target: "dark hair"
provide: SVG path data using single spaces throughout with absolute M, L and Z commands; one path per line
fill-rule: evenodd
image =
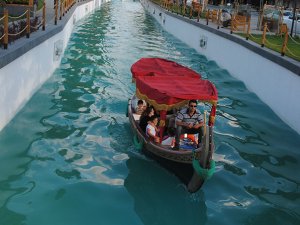
M 159 117 L 155 114 L 149 118 L 149 121 L 155 121 L 153 120 Z
M 142 118 L 144 116 L 148 116 L 149 114 L 152 110 L 153 109 L 154 110 L 153 106 L 148 106 L 144 111 L 142 114 Z
M 189 106 L 190 104 L 190 103 L 194 103 L 197 104 L 197 100 L 193 99 L 192 99 L 189 101 Z
M 140 105 L 140 104 L 144 104 L 143 100 L 139 99 L 141 100 L 138 100 L 137 104 Z

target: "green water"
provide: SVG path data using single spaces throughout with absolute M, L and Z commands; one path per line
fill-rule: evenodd
M 0 134 L 0 225 L 133 225 L 137 224 L 154 225 L 198 225 L 202 224 L 259 225 L 300 225 L 300 177 L 298 172 L 300 164 L 300 136 L 286 125 L 241 82 L 232 77 L 226 70 L 219 67 L 216 62 L 210 61 L 164 31 L 143 9 L 139 2 L 125 1 L 114 1 L 105 5 L 80 23 L 75 29 L 62 60 L 61 65 L 47 82 L 37 92 L 21 111 Z M 134 93 L 134 86 L 131 82 L 130 65 L 142 57 L 154 57 L 154 56 L 167 58 L 191 67 L 213 82 L 218 88 L 220 100 L 218 106 L 215 131 L 215 146 L 216 173 L 196 194 L 189 194 L 175 176 L 141 154 L 134 148 L 128 119 L 125 115 L 128 98 Z

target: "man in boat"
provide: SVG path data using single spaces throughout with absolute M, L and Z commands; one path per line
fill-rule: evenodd
M 204 122 L 203 117 L 199 110 L 197 108 L 197 100 L 190 100 L 187 108 L 184 108 L 178 112 L 176 119 L 176 126 L 175 145 L 173 149 L 174 150 L 179 150 L 180 136 L 180 135 L 184 133 L 191 134 L 198 134 L 198 144 L 200 143 L 203 135 L 203 128 Z

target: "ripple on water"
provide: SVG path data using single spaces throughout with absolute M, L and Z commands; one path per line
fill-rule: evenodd
M 270 224 L 275 225 L 300 224 L 299 193 L 299 177 L 297 172 L 300 164 L 300 136 L 280 120 L 269 107 L 259 100 L 255 94 L 247 90 L 244 83 L 234 78 L 226 69 L 218 67 L 218 63 L 208 59 L 163 30 L 155 20 L 143 9 L 138 1 L 112 1 L 79 22 L 72 35 L 59 67 L 48 81 L 32 98 L 0 134 L 0 167 L 1 171 L 0 188 L 0 224 L 41 224 L 45 225 L 62 224 L 162 224 L 166 225 L 225 224 L 237 225 L 244 224 Z M 214 135 L 216 171 L 212 179 L 206 181 L 202 189 L 194 194 L 189 194 L 177 178 L 140 152 L 134 147 L 128 119 L 125 115 L 128 99 L 136 90 L 131 80 L 130 66 L 141 57 L 163 57 L 188 66 L 200 73 L 204 79 L 209 79 L 217 86 L 219 97 Z M 205 105 L 198 105 L 202 111 L 209 109 Z

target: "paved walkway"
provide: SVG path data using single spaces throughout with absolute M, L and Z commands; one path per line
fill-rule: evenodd
M 54 4 L 54 0 L 45 0 L 46 8 L 46 26 L 50 25 L 54 25 L 55 13 Z M 58 16 L 57 20 L 59 21 L 59 14 L 60 16 L 59 9 L 59 5 L 58 7 Z M 42 15 L 42 11 L 40 9 L 39 14 L 40 15 Z M 60 5 L 60 0 L 59 3 Z
M 50 22 L 54 24 L 54 18 L 55 14 L 54 5 L 54 0 L 45 0 L 46 8 L 46 24 L 50 23 Z

